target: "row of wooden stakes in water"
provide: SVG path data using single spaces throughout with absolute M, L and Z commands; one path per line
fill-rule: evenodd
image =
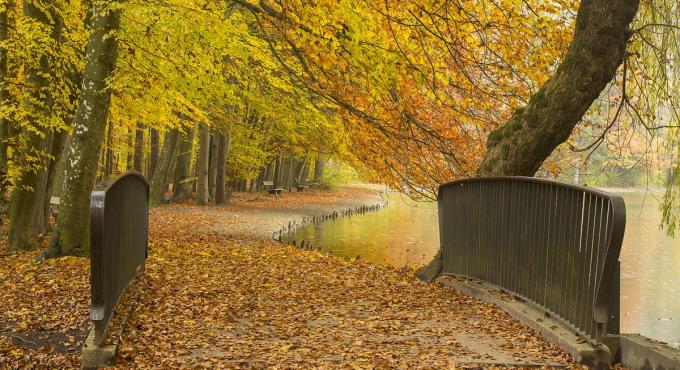
M 289 235 L 296 229 L 311 223 L 318 223 L 329 220 L 333 220 L 343 216 L 349 216 L 377 211 L 386 206 L 386 204 L 377 204 L 373 205 L 365 205 L 354 208 L 347 209 L 343 211 L 334 211 L 329 214 L 319 216 L 305 217 L 300 221 L 289 221 L 288 225 L 280 228 L 280 230 L 273 233 L 273 239 L 277 240 L 281 243 L 284 243 L 283 236 L 284 232 Z M 290 243 L 285 243 L 307 250 L 321 250 L 320 243 L 318 246 L 314 246 L 312 242 L 303 240 L 298 244 L 294 238 Z

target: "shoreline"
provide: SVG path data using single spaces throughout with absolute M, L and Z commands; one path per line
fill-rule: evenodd
M 373 187 L 355 187 L 349 186 L 334 190 L 314 190 L 302 192 L 286 192 L 280 199 L 269 195 L 244 193 L 237 195 L 242 198 L 233 204 L 224 207 L 215 207 L 209 211 L 215 211 L 221 213 L 217 216 L 224 219 L 205 226 L 204 231 L 227 235 L 243 234 L 248 236 L 266 238 L 270 240 L 278 241 L 281 233 L 310 223 L 350 214 L 355 213 L 363 207 L 382 208 L 386 203 L 383 192 Z M 236 231 L 231 221 L 239 220 L 242 227 Z M 317 202 L 309 198 L 320 198 Z M 258 204 L 262 199 L 264 204 Z

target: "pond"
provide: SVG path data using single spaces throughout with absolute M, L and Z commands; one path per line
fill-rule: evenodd
M 616 190 L 625 200 L 627 209 L 627 224 L 621 256 L 621 331 L 627 333 L 636 333 L 677 346 L 680 342 L 680 238 L 672 239 L 659 229 L 661 215 L 658 209 L 658 198 L 662 195 L 638 190 L 624 190 Z M 439 244 L 437 203 L 415 202 L 400 193 L 391 192 L 387 197 L 388 206 L 378 212 L 342 217 L 332 220 L 304 226 L 284 237 L 284 241 L 304 240 L 336 255 L 352 258 L 359 256 L 372 262 L 401 267 L 408 265 L 418 266 L 429 262 L 436 252 Z

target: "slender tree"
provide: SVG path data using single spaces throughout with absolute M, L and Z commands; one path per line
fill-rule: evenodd
M 273 178 L 273 187 L 276 189 L 281 188 L 282 184 L 282 164 L 283 160 L 281 156 L 279 154 L 275 160 Z
M 209 199 L 213 202 L 215 199 L 216 188 L 217 166 L 217 158 L 218 144 L 217 136 L 219 133 L 215 130 L 211 130 L 210 140 L 209 167 L 208 185 L 209 189 Z
M 230 134 L 228 131 L 226 134 L 220 133 L 218 135 L 217 161 L 216 180 L 216 187 L 215 202 L 218 204 L 222 204 L 227 202 L 226 183 L 226 161 L 229 154 Z
M 325 159 L 325 150 L 321 149 L 318 154 L 315 160 L 314 167 L 314 174 L 313 178 L 315 183 L 319 183 L 321 180 L 323 175 L 326 157 Z
M 149 179 L 153 177 L 155 169 L 157 165 L 160 151 L 160 142 L 159 133 L 157 129 L 152 127 L 150 130 L 150 139 L 149 141 L 150 145 L 149 152 L 150 150 L 149 157 L 149 166 L 147 176 Z
M 191 198 L 192 194 L 191 189 L 191 184 L 187 180 L 191 177 L 190 167 L 193 150 L 194 133 L 194 129 L 193 127 L 182 135 L 181 143 L 177 157 L 174 174 L 173 187 L 173 201 L 176 202 Z
M 197 161 L 197 173 L 198 177 L 197 182 L 197 186 L 196 203 L 200 205 L 204 205 L 209 203 L 209 160 L 210 138 L 210 128 L 201 122 L 198 129 L 199 141 L 199 151 Z
M 138 172 L 142 173 L 142 166 L 144 155 L 143 147 L 144 141 L 144 125 L 141 123 L 139 123 L 136 128 L 135 136 L 134 157 L 133 169 Z
M 162 201 L 162 196 L 166 189 L 168 173 L 171 167 L 171 163 L 175 160 L 179 145 L 179 133 L 177 129 L 173 129 L 166 132 L 162 150 L 161 151 L 156 168 L 150 182 L 149 197 L 150 206 L 154 206 L 158 204 Z

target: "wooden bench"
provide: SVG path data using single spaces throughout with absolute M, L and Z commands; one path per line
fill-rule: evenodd
M 278 197 L 282 195 L 284 189 L 278 188 L 274 189 L 267 190 L 269 194 L 273 194 Z
M 305 189 L 309 188 L 309 186 L 301 185 L 297 185 L 296 188 L 298 192 L 302 192 L 306 190 Z
M 282 195 L 283 189 L 277 188 L 273 188 L 275 182 L 266 180 L 262 182 L 262 183 L 264 187 L 267 191 L 269 194 L 273 194 L 278 197 L 278 196 Z

